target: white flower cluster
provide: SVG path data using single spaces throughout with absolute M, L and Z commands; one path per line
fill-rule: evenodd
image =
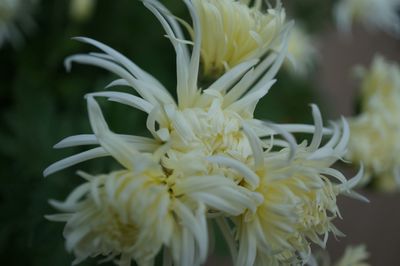
M 232 65 L 217 79 L 205 89 L 199 87 L 200 64 L 207 65 L 210 54 L 203 56 L 210 44 L 221 45 L 217 42 L 204 44 L 204 40 L 212 40 L 212 30 L 224 24 L 207 25 L 213 20 L 224 21 L 229 14 L 238 19 L 229 23 L 241 23 L 242 13 L 236 10 L 240 7 L 245 15 L 249 8 L 246 1 L 220 1 L 221 7 L 216 1 L 202 0 L 215 16 L 207 20 L 199 7 L 201 0 L 184 0 L 192 17 L 192 42 L 186 41 L 178 19 L 156 0 L 144 0 L 145 6 L 158 18 L 176 52 L 177 71 L 176 100 L 160 82 L 121 54 L 106 45 L 88 38 L 76 39 L 97 47 L 101 52 L 70 56 L 65 63 L 69 70 L 73 62 L 97 66 L 113 73 L 119 77 L 107 87 L 128 86 L 134 90 L 135 94 L 112 91 L 90 93 L 86 97 L 91 127 L 94 133 L 71 136 L 55 145 L 59 148 L 93 144 L 94 148 L 54 163 L 45 170 L 44 175 L 48 175 L 86 160 L 110 155 L 121 164 L 121 170 L 101 175 L 80 174 L 86 181 L 72 192 L 64 202 L 50 201 L 62 213 L 46 216 L 52 220 L 66 222 L 64 234 L 68 250 L 75 254 L 77 263 L 88 257 L 102 255 L 124 266 L 135 260 L 138 265 L 153 265 L 156 255 L 163 250 L 164 265 L 200 265 L 206 261 L 210 239 L 209 224 L 215 221 L 225 238 L 236 266 L 304 264 L 309 258 L 311 242 L 324 247 L 330 233 L 339 236 L 343 234 L 331 223 L 340 215 L 336 200 L 339 193 L 365 199 L 352 190 L 362 176 L 362 172 L 349 180 L 331 166 L 345 154 L 350 133 L 345 119 L 325 129 L 318 107 L 311 105 L 315 125 L 291 124 L 276 124 L 255 119 L 252 114 L 258 102 L 269 90 L 274 83 L 274 76 L 285 59 L 291 23 L 284 23 L 278 28 L 266 18 L 265 27 L 274 26 L 270 38 L 280 40 L 279 50 L 263 47 L 262 57 L 257 53 Z M 124 135 L 110 131 L 96 99 L 100 97 L 139 109 L 147 114 L 146 126 L 152 137 Z M 245 19 L 263 29 L 260 10 L 249 16 Z M 312 140 L 297 143 L 292 133 L 312 133 Z M 256 41 L 260 35 L 254 34 L 251 28 L 244 28 L 243 34 L 253 34 Z M 268 15 L 282 12 L 280 3 L 276 10 L 269 10 Z M 235 32 L 237 41 L 247 41 Z M 323 141 L 324 135 L 330 136 L 327 141 Z

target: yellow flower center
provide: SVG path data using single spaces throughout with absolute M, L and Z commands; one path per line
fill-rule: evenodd
M 206 158 L 215 155 L 223 155 L 240 161 L 246 163 L 251 163 L 253 159 L 251 147 L 247 137 L 242 130 L 241 119 L 237 113 L 229 110 L 224 110 L 220 99 L 215 99 L 209 108 L 189 108 L 182 110 L 177 110 L 170 116 L 170 138 L 168 142 L 170 146 L 164 157 L 161 158 L 161 164 L 175 175 L 183 177 L 193 175 L 226 174 L 238 183 L 243 179 L 237 173 L 225 167 L 207 164 Z

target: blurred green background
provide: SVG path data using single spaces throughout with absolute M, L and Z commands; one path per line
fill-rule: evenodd
M 32 12 L 37 29 L 25 35 L 25 43 L 17 48 L 7 44 L 0 49 L 0 213 L 0 265 L 69 265 L 74 258 L 64 250 L 63 224 L 46 221 L 43 216 L 57 212 L 48 205 L 48 199 L 64 199 L 73 188 L 82 181 L 74 172 L 79 169 L 95 174 L 117 167 L 110 159 L 99 159 L 80 164 L 45 178 L 41 174 L 50 163 L 83 150 L 79 148 L 55 150 L 51 147 L 63 138 L 72 135 L 91 132 L 88 121 L 84 96 L 88 92 L 100 91 L 116 77 L 103 70 L 88 66 L 73 65 L 71 73 L 67 73 L 62 62 L 69 55 L 94 51 L 92 47 L 70 40 L 75 36 L 87 36 L 105 43 L 119 51 L 157 78 L 171 90 L 175 89 L 175 69 L 174 52 L 157 20 L 140 2 L 135 0 L 97 1 L 93 14 L 85 22 L 71 19 L 68 0 L 41 0 Z M 256 112 L 257 117 L 279 122 L 312 122 L 309 103 L 322 104 L 314 90 L 314 78 L 301 79 L 279 72 L 278 82 L 260 104 Z M 107 120 L 114 131 L 142 135 L 148 134 L 144 127 L 145 116 L 140 112 L 118 104 L 101 102 Z M 310 0 L 289 2 L 291 16 L 299 17 L 312 32 L 322 31 L 330 14 L 330 6 L 327 1 Z M 188 17 L 186 9 L 180 0 L 162 1 L 179 17 Z M 96 265 L 95 261 L 89 260 L 80 265 Z M 217 248 L 217 253 L 224 254 L 224 248 Z M 330 112 L 322 108 L 323 113 Z

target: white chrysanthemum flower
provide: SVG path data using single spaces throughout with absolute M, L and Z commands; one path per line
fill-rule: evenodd
M 108 175 L 93 176 L 83 175 L 88 180 L 73 191 L 64 203 L 53 201 L 51 202 L 53 206 L 67 213 L 47 216 L 50 220 L 67 222 L 64 232 L 67 250 L 75 252 L 76 258 L 74 265 L 91 256 L 102 254 L 112 259 L 117 256 L 121 255 L 119 265 L 129 265 L 132 257 L 141 265 L 149 264 L 158 252 L 163 244 L 169 242 L 172 236 L 179 237 L 180 230 L 176 231 L 175 213 L 170 212 L 172 206 L 175 199 L 170 198 L 169 187 L 164 183 L 159 170 L 134 174 L 130 171 L 124 171 L 114 172 Z M 204 217 L 191 217 L 191 222 L 195 221 L 196 231 L 201 233 L 205 224 Z M 146 226 L 150 229 L 152 233 L 147 233 Z M 142 197 L 140 193 L 145 193 L 147 197 Z M 194 232 L 188 232 L 191 238 Z M 179 219 L 183 217 L 177 212 Z M 138 202 L 142 204 L 132 204 Z
M 89 19 L 93 12 L 96 4 L 96 0 L 70 0 L 70 14 L 72 18 L 73 19 L 77 21 L 84 21 L 88 19 Z
M 112 156 L 126 169 L 125 175 L 133 179 L 153 173 L 157 169 L 157 175 L 151 177 L 157 185 L 159 197 L 164 195 L 184 201 L 181 205 L 185 208 L 180 215 L 172 215 L 182 219 L 175 222 L 180 224 L 179 232 L 160 234 L 156 237 L 147 240 L 156 246 L 155 251 L 159 251 L 161 244 L 171 251 L 173 261 L 178 265 L 197 265 L 204 262 L 207 249 L 207 241 L 199 241 L 199 236 L 207 235 L 206 227 L 198 227 L 194 232 L 191 213 L 197 213 L 198 206 L 205 206 L 206 210 L 195 215 L 205 218 L 206 213 L 223 213 L 234 217 L 248 210 L 254 210 L 262 201 L 262 196 L 250 189 L 258 186 L 259 178 L 246 167 L 245 163 L 252 160 L 252 151 L 250 141 L 242 129 L 245 120 L 251 120 L 255 106 L 259 99 L 266 94 L 274 82 L 272 78 L 276 73 L 285 57 L 286 46 L 282 45 L 281 51 L 266 61 L 247 61 L 235 67 L 210 86 L 207 90 L 201 91 L 197 86 L 197 80 L 200 57 L 201 33 L 197 15 L 190 1 L 185 1 L 193 17 L 195 41 L 191 57 L 186 43 L 179 40 L 183 38 L 179 24 L 171 14 L 158 2 L 149 0 L 143 3 L 160 19 L 177 53 L 177 86 L 178 104 L 159 82 L 116 51 L 96 41 L 84 38 L 78 39 L 98 47 L 104 54 L 96 53 L 72 56 L 66 62 L 68 67 L 72 61 L 100 66 L 113 72 L 122 78 L 109 85 L 126 85 L 134 88 L 141 97 L 119 92 L 107 92 L 93 93 L 87 96 L 89 115 L 94 135 L 79 135 L 66 138 L 55 146 L 59 148 L 80 145 L 93 145 L 100 144 L 100 146 L 57 162 L 46 169 L 44 174 L 47 175 L 80 162 L 97 157 Z M 94 97 L 106 97 L 110 100 L 129 105 L 148 113 L 147 126 L 154 139 L 135 136 L 118 135 L 109 130 Z M 107 240 L 107 248 L 99 254 L 114 255 L 122 254 L 124 264 L 133 259 L 147 262 L 154 258 L 155 253 L 148 254 L 147 246 L 131 244 L 123 247 Z M 89 256 L 96 256 L 99 252 L 96 236 L 86 245 L 73 241 L 66 235 L 68 241 L 72 243 L 68 248 L 74 251 L 79 261 Z M 142 215 L 144 220 L 152 220 L 166 203 L 158 202 L 152 209 Z M 148 197 L 148 193 L 134 193 L 126 204 L 140 205 Z M 131 221 L 142 234 L 152 234 L 153 228 L 135 221 Z M 106 208 L 114 200 L 109 198 L 110 202 L 104 201 L 99 208 Z M 177 204 L 171 204 L 168 211 L 175 213 Z M 77 217 L 82 214 L 82 209 L 73 209 Z M 78 225 L 72 230 L 83 234 Z M 312 127 L 305 127 L 307 131 L 313 131 Z M 287 37 L 287 29 L 281 33 Z M 109 222 L 109 217 L 104 217 L 104 221 Z M 109 178 L 117 178 L 112 173 Z M 132 251 L 129 256 L 126 250 Z
M 260 184 L 255 191 L 264 196 L 264 201 L 257 209 L 256 213 L 245 213 L 239 217 L 235 217 L 233 221 L 238 228 L 236 237 L 239 241 L 239 250 L 237 255 L 231 239 L 231 248 L 236 265 L 268 265 L 297 264 L 306 262 L 310 253 L 310 241 L 324 248 L 330 232 L 337 236 L 343 235 L 331 222 L 340 215 L 336 201 L 338 194 L 344 194 L 363 200 L 367 200 L 360 195 L 351 191 L 362 177 L 362 171 L 352 179 L 348 181 L 340 172 L 330 167 L 345 153 L 350 131 L 344 119 L 342 129 L 335 125 L 331 139 L 324 145 L 320 147 L 323 131 L 322 120 L 317 108 L 313 105 L 313 112 L 316 123 L 314 136 L 309 145 L 304 142 L 296 147 L 296 149 L 285 148 L 276 153 L 270 152 L 263 155 L 264 165 L 254 171 L 260 176 Z M 229 231 L 229 226 L 224 225 L 224 232 Z M 221 221 L 222 227 L 225 221 Z M 289 161 L 285 160 L 289 157 Z
M 378 56 L 375 58 L 369 71 L 363 69 L 361 72 L 363 79 L 361 91 L 361 114 L 349 120 L 352 132 L 347 157 L 355 163 L 362 162 L 366 168 L 366 181 L 372 176 L 376 176 L 378 185 L 383 189 L 388 190 L 392 190 L 396 189 L 396 182 L 400 185 L 400 160 L 398 155 L 400 154 L 400 142 L 397 140 L 400 133 L 400 69 L 397 64 L 391 63 Z
M 314 45 L 312 38 L 306 33 L 304 29 L 296 24 L 291 30 L 289 39 L 288 44 L 288 60 L 286 60 L 284 66 L 290 71 L 296 75 L 302 77 L 306 76 L 309 72 L 316 57 L 317 51 Z
M 161 83 L 119 53 L 107 46 L 91 39 L 83 38 L 77 39 L 95 46 L 103 52 L 71 56 L 66 61 L 67 69 L 73 62 L 94 65 L 108 70 L 121 77 L 107 87 L 120 85 L 132 87 L 139 96 L 120 92 L 101 92 L 87 94 L 87 99 L 90 122 L 94 134 L 70 136 L 57 144 L 57 148 L 85 145 L 100 145 L 95 148 L 64 159 L 48 167 L 43 174 L 47 175 L 83 161 L 104 156 L 113 156 L 125 169 L 92 180 L 105 179 L 104 189 L 95 185 L 94 189 L 106 196 L 96 202 L 93 190 L 81 189 L 79 197 L 70 196 L 62 206 L 99 203 L 95 218 L 106 225 L 107 231 L 88 233 L 88 242 L 73 241 L 76 234 L 66 235 L 67 241 L 79 260 L 101 254 L 113 257 L 121 254 L 123 263 L 129 264 L 131 259 L 144 264 L 151 263 L 156 253 L 163 248 L 176 265 L 197 265 L 204 262 L 207 254 L 207 228 L 204 222 L 206 216 L 217 219 L 228 240 L 232 237 L 229 220 L 238 225 L 239 255 L 234 257 L 238 265 L 251 265 L 257 256 L 257 262 L 270 260 L 279 261 L 291 257 L 293 253 L 307 250 L 310 240 L 319 243 L 318 235 L 327 235 L 328 230 L 337 233 L 330 222 L 337 213 L 335 200 L 338 193 L 350 194 L 350 190 L 359 178 L 348 181 L 339 173 L 328 167 L 339 159 L 347 141 L 348 131 L 345 125 L 342 131 L 336 126 L 331 129 L 324 129 L 317 108 L 312 107 L 317 126 L 291 124 L 279 125 L 262 122 L 253 118 L 253 113 L 257 103 L 268 91 L 274 82 L 273 78 L 286 57 L 289 25 L 281 30 L 279 50 L 260 60 L 245 61 L 232 68 L 204 90 L 198 87 L 202 32 L 199 17 L 191 1 L 185 1 L 192 16 L 194 43 L 190 54 L 188 47 L 189 42 L 185 41 L 178 20 L 156 0 L 145 0 L 144 4 L 155 14 L 163 26 L 176 52 L 177 68 L 177 102 Z M 110 130 L 95 99 L 103 96 L 109 100 L 131 106 L 148 114 L 146 125 L 153 138 L 115 134 Z M 126 224 L 132 225 L 133 235 L 141 235 L 145 242 L 134 239 L 130 242 L 110 237 L 109 232 L 124 230 Z M 67 223 L 66 229 L 86 236 L 86 231 L 68 215 L 52 217 Z M 295 144 L 291 132 L 315 133 L 309 146 Z M 94 220 L 83 215 L 86 209 L 73 208 L 73 217 L 85 219 L 85 224 L 91 224 Z M 138 206 L 142 217 L 130 216 L 125 206 Z M 266 238 L 273 252 L 285 250 L 292 253 L 273 256 L 266 249 Z M 333 134 L 331 139 L 325 146 L 318 148 L 323 134 Z M 171 226 L 160 229 L 157 223 L 161 214 Z M 98 213 L 110 207 L 117 215 L 112 217 Z M 261 222 L 266 236 L 261 236 L 257 221 Z M 328 176 L 339 179 L 341 184 L 330 183 Z M 104 249 L 99 250 L 98 239 L 104 240 Z M 235 241 L 229 240 L 232 252 L 235 253 Z M 286 228 L 293 231 L 289 236 L 281 232 Z M 153 253 L 149 253 L 147 245 L 154 245 Z M 93 187 L 93 183 L 90 179 L 86 186 Z M 114 229 L 113 223 L 123 226 Z M 170 199 L 166 201 L 157 200 L 165 197 Z M 270 214 L 273 219 L 264 219 Z
M 241 128 L 247 119 L 251 125 L 255 107 L 259 99 L 267 93 L 274 82 L 273 78 L 285 58 L 287 41 L 283 42 L 282 49 L 272 57 L 267 58 L 261 61 L 257 60 L 246 61 L 233 68 L 212 84 L 205 91 L 198 88 L 197 82 L 200 57 L 201 29 L 197 14 L 190 1 L 186 1 L 193 18 L 195 39 L 192 55 L 188 52 L 187 43 L 183 41 L 183 36 L 178 22 L 158 1 L 148 0 L 143 3 L 157 16 L 164 27 L 177 53 L 177 103 L 165 88 L 154 78 L 139 68 L 125 57 L 109 47 L 96 41 L 86 38 L 77 38 L 78 40 L 94 45 L 105 53 L 97 53 L 71 56 L 66 61 L 67 69 L 74 62 L 99 66 L 116 74 L 122 78 L 111 83 L 108 87 L 119 85 L 132 87 L 141 97 L 119 92 L 102 92 L 89 94 L 88 100 L 94 97 L 105 97 L 110 100 L 129 105 L 143 111 L 148 114 L 147 127 L 160 146 L 164 146 L 165 153 L 174 150 L 165 158 L 165 163 L 171 164 L 176 156 L 193 152 L 193 157 L 198 152 L 208 156 L 221 154 L 228 154 L 232 157 L 244 160 L 250 156 L 251 150 L 247 139 Z M 51 166 L 45 171 L 46 175 L 67 167 L 74 163 L 90 158 L 111 155 L 108 151 L 98 149 L 89 153 L 85 153 L 81 156 L 62 161 Z M 98 143 L 98 141 L 84 139 L 88 136 L 78 136 L 67 139 L 67 144 L 61 143 L 57 147 L 74 144 Z M 257 186 L 257 181 L 251 176 L 247 180 L 250 185 Z M 289 27 L 285 27 L 280 34 L 286 39 Z M 301 130 L 313 131 L 312 127 L 301 127 Z M 185 165 L 197 172 L 195 165 Z M 89 101 L 89 110 L 94 101 Z M 91 138 L 99 139 L 95 135 Z
M 120 266 L 131 265 L 132 258 L 140 265 L 153 265 L 155 256 L 159 253 L 163 246 L 170 247 L 164 254 L 167 261 L 171 259 L 178 265 L 198 265 L 206 259 L 208 244 L 208 237 L 205 207 L 200 201 L 193 201 L 197 197 L 214 197 L 218 195 L 221 200 L 229 200 L 232 205 L 243 205 L 243 198 L 234 198 L 239 192 L 235 183 L 221 176 L 206 177 L 190 177 L 178 180 L 166 175 L 161 167 L 150 160 L 150 165 L 140 172 L 125 170 L 111 173 L 107 175 L 93 176 L 81 174 L 88 181 L 75 189 L 64 202 L 51 201 L 52 205 L 66 213 L 46 216 L 49 220 L 66 222 L 64 233 L 67 251 L 73 251 L 76 257 L 74 264 L 81 262 L 87 258 L 101 254 L 117 261 Z M 138 155 L 131 160 L 140 161 L 147 161 Z
M 92 96 L 88 96 L 88 107 L 91 125 L 95 135 L 82 135 L 69 137 L 58 144 L 60 148 L 78 144 L 83 145 L 100 143 L 101 147 L 68 158 L 50 167 L 47 171 L 52 171 L 83 159 L 108 154 L 114 157 L 126 170 L 89 178 L 89 182 L 76 189 L 63 204 L 55 204 L 57 208 L 71 214 L 61 214 L 49 217 L 50 219 L 67 222 L 64 234 L 66 238 L 68 250 L 73 250 L 77 257 L 76 262 L 80 262 L 90 256 L 106 255 L 112 258 L 121 254 L 121 259 L 118 265 L 130 265 L 132 258 L 140 265 L 152 265 L 153 260 L 163 245 L 169 248 L 171 254 L 167 253 L 177 265 L 199 265 L 205 261 L 208 247 L 205 205 L 209 210 L 222 211 L 230 215 L 238 215 L 246 209 L 254 209 L 262 200 L 261 196 L 242 187 L 217 171 L 207 171 L 204 166 L 206 162 L 202 154 L 189 154 L 165 153 L 169 143 L 162 145 L 158 141 L 142 137 L 118 135 L 110 131 L 98 105 Z M 105 211 L 111 211 L 110 215 L 105 215 Z M 128 237 L 129 227 L 133 230 Z M 185 165 L 186 160 L 191 165 Z M 210 172 L 209 176 L 203 172 Z M 85 196 L 84 200 L 80 201 Z
M 400 0 L 342 0 L 335 6 L 334 13 L 339 30 L 349 33 L 353 22 L 363 23 L 366 29 L 379 29 L 398 36 L 400 33 L 400 18 L 398 14 L 398 11 L 400 7 Z
M 9 41 L 15 46 L 19 45 L 23 40 L 22 36 L 21 31 L 29 31 L 34 25 L 33 21 L 29 14 L 31 8 L 35 1 L 33 0 L 0 0 L 0 47 L 5 43 L 3 42 Z
M 285 23 L 285 12 L 279 0 L 274 8 L 270 7 L 265 11 L 263 7 L 263 0 L 194 0 L 193 2 L 199 17 L 202 31 L 201 56 L 204 75 L 209 76 L 219 76 L 227 70 L 232 68 L 246 60 L 263 57 L 268 51 L 273 49 L 273 44 L 280 43 L 279 37 L 282 29 Z

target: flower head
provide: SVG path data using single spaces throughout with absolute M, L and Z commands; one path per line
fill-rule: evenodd
M 366 181 L 372 176 L 378 177 L 377 180 L 383 189 L 392 190 L 396 188 L 396 180 L 400 183 L 400 163 L 398 156 L 400 149 L 400 144 L 398 140 L 398 135 L 400 132 L 400 123 L 398 122 L 400 118 L 400 69 L 397 64 L 391 63 L 378 56 L 374 60 L 370 70 L 361 69 L 361 73 L 363 78 L 361 92 L 361 114 L 349 120 L 352 132 L 347 157 L 356 163 L 361 162 L 366 166 Z
M 249 0 L 194 0 L 194 5 L 199 16 L 202 31 L 201 54 L 204 75 L 209 76 L 219 76 L 227 70 L 247 60 L 262 57 L 269 51 L 273 49 L 273 44 L 281 43 L 278 39 L 281 31 L 285 23 L 285 12 L 278 0 L 275 8 L 270 7 L 265 12 L 261 0 L 255 0 L 251 6 Z
M 111 257 L 121 256 L 121 265 L 129 265 L 132 258 L 140 263 L 150 263 L 164 246 L 176 265 L 197 265 L 205 261 L 208 245 L 205 218 L 208 213 L 222 213 L 236 217 L 246 210 L 255 210 L 262 200 L 262 196 L 253 190 L 259 183 L 258 177 L 247 168 L 245 163 L 252 160 L 250 141 L 242 129 L 244 121 L 252 119 L 254 108 L 259 99 L 266 94 L 273 83 L 271 79 L 284 59 L 284 49 L 276 55 L 276 60 L 258 64 L 258 60 L 246 61 L 231 70 L 203 92 L 197 86 L 201 35 L 197 16 L 190 2 L 186 2 L 193 16 L 196 39 L 191 57 L 185 43 L 178 41 L 181 32 L 176 21 L 165 8 L 155 1 L 145 1 L 145 5 L 160 19 L 177 53 L 178 68 L 177 73 L 177 102 L 159 82 L 116 51 L 98 42 L 85 38 L 77 39 L 98 47 L 104 54 L 75 55 L 66 60 L 67 68 L 73 62 L 92 64 L 109 70 L 122 77 L 109 85 L 123 85 L 133 87 L 140 97 L 122 92 L 101 92 L 87 95 L 89 117 L 94 134 L 68 137 L 55 146 L 59 148 L 80 145 L 100 145 L 98 147 L 62 160 L 48 167 L 45 171 L 47 175 L 85 160 L 103 156 L 111 156 L 119 162 L 124 170 L 94 177 L 72 193 L 65 203 L 56 205 L 59 209 L 71 213 L 54 216 L 50 218 L 67 222 L 65 234 L 69 250 L 74 251 L 79 262 L 89 256 L 101 254 Z M 115 134 L 109 128 L 94 97 L 102 97 L 134 107 L 148 113 L 147 126 L 153 138 Z M 84 223 L 76 223 L 74 217 L 78 217 Z M 125 230 L 132 230 L 127 240 Z M 266 71 L 267 76 L 259 77 Z M 81 237 L 76 240 L 76 233 Z M 86 216 L 92 210 L 93 214 Z
M 205 206 L 214 211 L 223 211 L 231 215 L 237 215 L 247 209 L 253 209 L 260 201 L 260 196 L 240 186 L 217 171 L 207 171 L 204 165 L 202 154 L 196 154 L 196 149 L 192 152 L 165 150 L 169 143 L 163 145 L 154 140 L 141 137 L 117 135 L 109 130 L 99 106 L 92 96 L 88 96 L 88 106 L 91 125 L 95 135 L 80 135 L 67 138 L 58 144 L 61 147 L 77 144 L 93 144 L 97 142 L 102 146 L 81 154 L 65 159 L 51 166 L 46 171 L 52 171 L 88 157 L 108 154 L 115 158 L 125 169 L 117 172 L 88 178 L 88 182 L 77 188 L 63 204 L 54 204 L 58 209 L 71 213 L 70 215 L 60 214 L 49 218 L 66 222 L 65 234 L 68 249 L 74 251 L 78 262 L 88 257 L 102 254 L 112 258 L 121 254 L 121 265 L 130 265 L 131 258 L 143 265 L 151 264 L 155 257 L 164 245 L 168 247 L 173 261 L 178 265 L 198 265 L 205 261 L 208 245 L 206 215 Z M 133 230 L 127 236 L 128 230 Z M 77 241 L 77 233 L 80 237 Z M 80 222 L 76 223 L 77 218 Z
M 151 261 L 158 252 L 163 244 L 170 241 L 175 225 L 173 214 L 169 212 L 170 205 L 172 204 L 167 187 L 157 179 L 157 173 L 140 173 L 136 175 L 128 171 L 119 171 L 105 175 L 93 176 L 82 174 L 88 180 L 73 191 L 64 203 L 51 201 L 53 206 L 67 213 L 46 216 L 50 220 L 67 222 L 64 232 L 67 250 L 74 251 L 76 259 L 73 263 L 78 263 L 91 256 L 102 254 L 111 259 L 121 254 L 119 265 L 129 265 L 132 257 L 141 264 Z M 143 230 L 146 226 L 151 227 L 152 233 L 150 234 Z M 146 193 L 147 197 L 140 197 L 140 193 Z M 141 201 L 141 204 L 134 205 L 131 203 Z
M 306 263 L 310 254 L 310 241 L 324 248 L 330 232 L 339 237 L 343 235 L 331 222 L 340 215 L 336 200 L 339 194 L 351 195 L 365 201 L 363 197 L 351 191 L 362 177 L 362 171 L 352 179 L 348 181 L 340 172 L 332 168 L 332 164 L 344 154 L 349 136 L 349 129 L 344 119 L 341 129 L 335 124 L 331 138 L 326 144 L 320 147 L 323 127 L 321 118 L 317 108 L 313 105 L 313 110 L 316 123 L 314 137 L 309 145 L 305 142 L 298 145 L 292 154 L 289 148 L 282 149 L 279 153 L 264 153 L 264 166 L 257 171 L 260 176 L 260 184 L 256 190 L 264 197 L 263 203 L 259 205 L 255 213 L 246 213 L 233 219 L 238 228 L 236 239 L 239 239 L 239 251 L 235 257 L 237 265 L 277 265 Z M 290 160 L 286 160 L 289 156 Z
M 337 24 L 339 29 L 344 32 L 350 32 L 353 21 L 354 22 L 362 23 L 368 29 L 379 29 L 398 36 L 400 32 L 400 19 L 397 13 L 397 11 L 400 5 L 400 1 L 396 0 L 341 0 L 336 6 L 334 11 Z
M 127 86 L 135 90 L 136 95 L 113 91 L 90 93 L 86 96 L 90 123 L 94 134 L 71 136 L 56 144 L 57 148 L 85 145 L 97 145 L 97 147 L 54 163 L 43 172 L 47 175 L 86 160 L 109 155 L 121 164 L 122 171 L 87 178 L 88 182 L 72 192 L 65 202 L 54 205 L 68 214 L 57 215 L 50 218 L 66 222 L 66 236 L 69 249 L 75 253 L 79 262 L 87 257 L 102 254 L 110 257 L 121 256 L 121 265 L 129 265 L 132 258 L 140 264 L 151 264 L 156 254 L 163 249 L 167 260 L 171 258 L 175 265 L 199 265 L 206 260 L 208 244 L 207 218 L 217 219 L 230 244 L 233 256 L 238 265 L 252 265 L 257 256 L 257 262 L 293 260 L 293 254 L 307 250 L 310 240 L 317 242 L 318 235 L 327 235 L 329 231 L 336 232 L 330 221 L 337 215 L 336 194 L 349 194 L 358 177 L 349 181 L 330 167 L 341 155 L 347 143 L 348 130 L 345 122 L 342 131 L 336 125 L 331 129 L 323 128 L 317 107 L 313 107 L 316 126 L 290 124 L 278 125 L 254 119 L 253 112 L 258 102 L 268 91 L 275 81 L 274 77 L 286 56 L 289 25 L 281 29 L 279 49 L 263 59 L 246 60 L 233 67 L 205 89 L 200 88 L 198 84 L 202 38 L 202 27 L 197 10 L 191 1 L 185 1 L 192 16 L 193 24 L 193 46 L 190 53 L 177 19 L 157 1 L 147 0 L 143 3 L 159 19 L 176 52 L 177 70 L 177 99 L 173 98 L 163 85 L 124 56 L 106 45 L 87 38 L 76 39 L 94 46 L 103 52 L 70 56 L 66 61 L 67 69 L 74 62 L 98 66 L 120 76 L 108 86 Z M 146 126 L 153 137 L 149 138 L 114 133 L 107 125 L 97 101 L 99 97 L 124 104 L 147 113 Z M 294 132 L 315 133 L 310 145 L 297 145 L 292 136 Z M 319 149 L 323 134 L 332 134 L 332 139 Z M 328 176 L 339 179 L 340 184 L 332 183 Z M 236 250 L 234 237 L 239 241 L 239 256 Z M 232 233 L 231 224 L 236 224 L 237 233 Z M 258 234 L 261 227 L 263 235 Z

